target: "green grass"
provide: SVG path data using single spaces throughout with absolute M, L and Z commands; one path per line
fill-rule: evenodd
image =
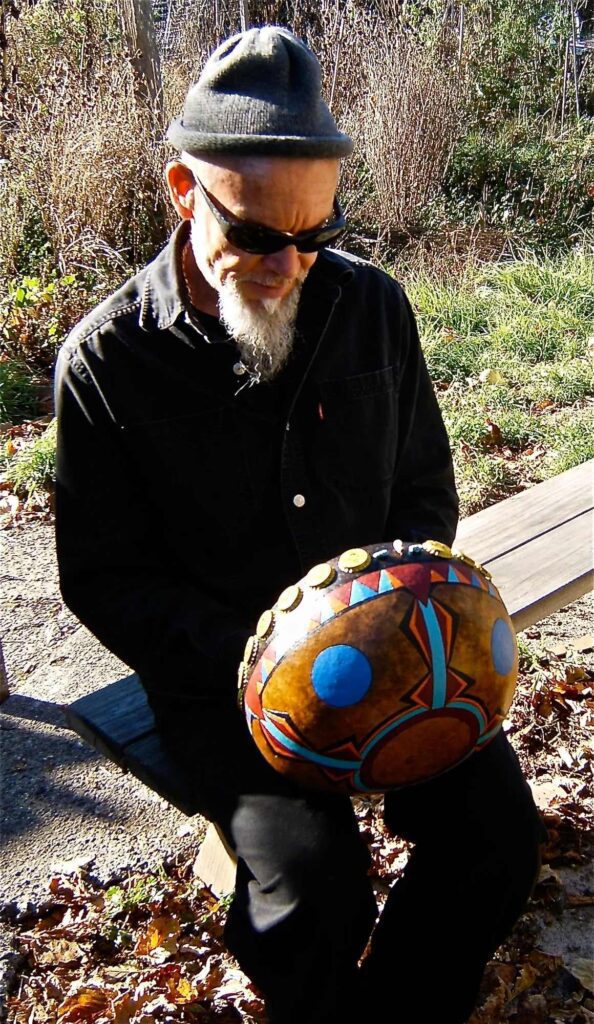
M 40 435 L 13 455 L 6 458 L 6 479 L 14 491 L 21 496 L 29 498 L 36 493 L 50 488 L 55 477 L 56 431 L 56 422 L 54 419 Z
M 585 408 L 568 407 L 549 419 L 544 432 L 545 456 L 537 471 L 537 479 L 545 479 L 558 474 L 577 465 L 594 458 L 594 403 Z
M 0 422 L 18 423 L 35 415 L 38 407 L 40 378 L 35 372 L 28 368 L 24 362 L 2 357 L 0 361 Z
M 569 405 L 575 403 L 581 403 L 594 394 L 594 358 L 581 357 L 557 362 L 552 361 L 523 367 L 516 368 L 516 380 L 526 398 L 534 405 L 550 402 L 560 405 Z
M 415 309 L 429 370 L 438 387 L 440 402 L 452 444 L 463 513 L 468 514 L 535 481 L 546 478 L 594 457 L 594 251 L 583 250 L 556 257 L 534 257 L 471 268 L 455 282 L 421 274 L 404 283 Z

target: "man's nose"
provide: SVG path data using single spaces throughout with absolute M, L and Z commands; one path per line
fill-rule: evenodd
M 265 263 L 266 269 L 288 279 L 293 279 L 297 277 L 301 268 L 298 251 L 294 245 L 290 245 L 275 253 L 268 255 L 265 259 Z

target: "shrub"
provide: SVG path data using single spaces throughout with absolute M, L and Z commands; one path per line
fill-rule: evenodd
M 374 196 L 369 213 L 378 226 L 392 232 L 417 231 L 422 227 L 428 205 L 439 193 L 449 159 L 461 126 L 461 99 L 456 78 L 434 50 L 401 34 L 395 35 L 388 26 L 377 33 L 373 47 L 366 51 L 366 74 L 367 84 L 361 122 L 357 127 L 365 141 L 365 158 L 370 170 Z
M 7 126 L 5 147 L 8 155 L 0 179 L 0 197 L 10 194 L 7 237 L 0 243 L 0 283 L 25 274 L 46 278 L 49 272 L 89 274 L 107 291 L 152 255 L 168 233 L 163 211 L 165 199 L 162 172 L 161 131 L 154 112 L 139 99 L 133 66 L 125 56 L 119 33 L 115 4 L 91 0 L 66 0 L 58 5 L 50 0 L 41 0 L 25 9 L 18 22 L 11 22 L 10 52 L 19 74 L 6 96 Z
M 25 363 L 0 355 L 0 422 L 4 423 L 8 422 L 19 423 L 31 416 L 35 415 L 38 411 L 40 379 Z
M 463 137 L 455 148 L 444 184 L 445 209 L 447 216 L 464 222 L 500 227 L 533 243 L 563 243 L 577 240 L 582 232 L 594 225 L 594 137 L 589 122 L 585 120 L 560 134 L 553 134 L 541 123 L 533 123 L 528 127 L 514 123 L 506 124 L 498 129 L 474 129 Z
M 0 351 L 10 359 L 25 362 L 30 369 L 38 371 L 48 371 L 52 369 L 57 348 L 80 316 L 89 301 L 88 289 L 73 275 L 58 276 L 54 272 L 45 283 L 38 277 L 26 276 L 10 284 L 7 297 L 0 305 Z

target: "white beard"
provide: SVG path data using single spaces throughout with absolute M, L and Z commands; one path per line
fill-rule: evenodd
M 283 298 L 248 301 L 242 293 L 241 284 L 250 280 L 269 285 L 279 284 L 279 276 L 261 271 L 236 277 L 230 276 L 222 283 L 218 280 L 214 268 L 206 263 L 200 252 L 192 230 L 192 245 L 197 266 L 209 284 L 217 291 L 220 319 L 237 345 L 242 363 L 261 381 L 269 380 L 276 376 L 285 364 L 292 350 L 295 334 L 295 326 L 302 285 L 307 271 L 295 283 L 290 293 Z
M 218 289 L 220 319 L 236 342 L 241 359 L 245 366 L 261 380 L 270 380 L 283 368 L 292 350 L 295 333 L 295 324 L 302 285 L 299 281 L 287 296 L 281 299 L 266 299 L 258 303 L 247 303 L 241 292 L 241 281 L 229 278 Z

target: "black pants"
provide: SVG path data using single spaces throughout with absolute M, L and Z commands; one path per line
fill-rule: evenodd
M 402 878 L 393 886 L 373 935 L 370 952 L 359 971 L 356 966 L 372 931 L 377 911 L 368 873 L 370 855 L 359 834 L 350 799 L 298 789 L 267 766 L 240 722 L 233 734 L 216 735 L 216 728 L 196 718 L 193 731 L 188 709 L 173 711 L 169 701 L 150 698 L 166 740 L 193 780 L 203 802 L 204 814 L 219 825 L 238 857 L 237 885 L 225 930 L 226 945 L 264 994 L 271 1024 L 345 1024 L 379 1020 L 395 1024 L 462 1024 L 472 1012 L 486 961 L 505 938 L 523 910 L 536 877 L 544 831 L 513 750 L 502 732 L 487 748 L 437 780 L 385 795 L 385 822 L 392 831 L 416 844 Z

